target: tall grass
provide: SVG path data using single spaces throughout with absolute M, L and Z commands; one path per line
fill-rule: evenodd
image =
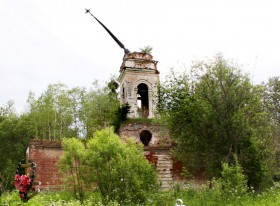
M 154 194 L 146 194 L 149 196 L 148 200 L 144 205 L 151 206 L 173 206 L 176 199 L 181 198 L 186 206 L 226 206 L 224 205 L 233 206 L 239 205 L 242 206 L 273 206 L 280 205 L 280 185 L 277 184 L 268 190 L 264 192 L 260 193 L 255 193 L 253 190 L 244 194 L 237 194 L 233 191 L 225 197 L 222 191 L 205 187 L 198 189 L 185 189 L 181 190 L 175 189 L 169 191 L 161 192 Z M 71 193 L 65 191 L 57 192 L 42 192 L 30 200 L 26 203 L 22 203 L 20 199 L 17 190 L 12 192 L 4 193 L 1 197 L 0 201 L 0 205 L 7 206 L 16 206 L 20 205 L 25 206 L 69 206 L 67 205 L 76 206 L 83 205 L 88 206 L 103 206 L 100 194 L 97 192 L 87 193 L 85 200 L 82 204 L 77 200 L 73 197 Z M 109 204 L 106 206 L 119 206 L 119 204 L 115 202 Z

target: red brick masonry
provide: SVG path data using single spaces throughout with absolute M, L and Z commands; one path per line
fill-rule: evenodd
M 40 190 L 59 190 L 64 189 L 64 185 L 62 181 L 58 170 L 57 163 L 59 159 L 63 152 L 60 141 L 36 140 L 31 140 L 28 147 L 27 152 L 28 159 L 32 159 L 37 165 L 36 170 L 36 174 L 35 181 L 40 181 L 41 183 Z M 165 189 L 169 188 L 174 180 L 178 179 L 178 175 L 182 165 L 179 163 L 173 160 L 170 154 L 170 146 L 153 146 L 149 146 L 144 149 L 144 154 L 149 161 L 151 163 L 155 165 L 159 176 L 162 182 L 162 188 Z
M 62 185 L 60 178 L 59 172 L 57 167 L 56 164 L 58 161 L 63 152 L 60 141 L 35 140 L 32 140 L 29 142 L 29 146 L 27 150 L 27 154 L 28 158 L 33 160 L 36 164 L 37 165 L 36 170 L 36 174 L 35 181 L 40 181 L 41 183 L 40 189 L 47 190 L 57 189 L 61 189 Z

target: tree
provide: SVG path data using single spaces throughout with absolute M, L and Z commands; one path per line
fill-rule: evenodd
M 82 102 L 83 112 L 82 110 L 83 115 L 82 122 L 83 120 L 85 131 L 85 138 L 91 138 L 95 131 L 111 126 L 113 124 L 113 120 L 115 113 L 119 106 L 119 102 L 113 88 L 109 83 L 110 88 L 108 87 L 99 87 L 98 82 L 94 82 L 93 86 L 84 96 Z
M 275 141 L 276 148 L 279 152 L 280 136 L 280 77 L 273 77 L 268 80 L 268 81 L 264 86 L 265 88 L 263 100 L 265 108 L 269 115 L 271 122 L 273 126 L 273 134 Z
M 119 129 L 121 125 L 121 123 L 125 122 L 127 118 L 127 114 L 128 114 L 130 110 L 130 106 L 127 102 L 126 104 L 124 104 L 117 108 L 114 112 L 114 116 L 112 118 L 112 125 L 114 128 L 114 132 L 117 133 L 119 132 Z
M 68 92 L 68 93 L 70 100 L 70 112 L 72 116 L 72 123 L 70 126 L 71 130 L 69 130 L 68 135 L 72 137 L 82 137 L 82 138 L 86 137 L 85 127 L 84 116 L 84 99 L 87 94 L 87 92 L 85 88 L 75 87 L 77 88 L 70 89 Z
M 71 128 L 70 127 L 73 121 L 73 117 L 71 107 L 71 101 L 67 87 L 63 84 L 54 84 L 48 86 L 47 90 L 36 100 L 34 94 L 32 93 L 29 94 L 28 102 L 29 104 L 29 115 L 31 119 L 35 133 L 35 138 L 42 139 L 47 139 L 52 140 L 63 139 L 61 138 L 67 136 Z
M 86 179 L 87 174 L 88 176 L 89 171 L 86 166 L 85 163 L 85 146 L 82 141 L 76 138 L 67 138 L 69 139 L 64 138 L 62 141 L 63 154 L 60 158 L 58 165 L 61 173 L 65 174 L 65 183 L 66 183 L 68 187 L 66 188 L 72 188 L 75 198 L 83 202 L 83 201 L 85 197 L 85 187 L 89 185 L 88 181 Z
M 30 92 L 28 99 L 28 104 L 29 108 L 27 114 L 30 119 L 30 127 L 34 134 L 34 138 L 41 139 L 58 140 L 64 137 L 84 137 L 82 138 L 92 137 L 95 131 L 109 126 L 113 124 L 113 116 L 118 108 L 119 104 L 114 86 L 114 83 L 109 84 L 110 88 L 106 87 L 100 87 L 96 81 L 88 91 L 84 88 L 77 87 L 69 90 L 65 84 L 57 84 L 49 85 L 46 91 L 44 92 L 36 99 L 34 94 Z
M 160 93 L 160 97 L 168 103 L 160 103 L 159 107 L 163 118 L 171 131 L 173 138 L 177 144 L 175 151 L 176 156 L 185 163 L 188 168 L 194 172 L 205 172 L 207 176 L 211 177 L 220 175 L 222 165 L 221 162 L 232 163 L 234 160 L 234 155 L 237 155 L 239 161 L 243 168 L 244 173 L 248 176 L 248 185 L 260 188 L 262 184 L 267 183 L 270 178 L 271 137 L 270 126 L 267 116 L 262 106 L 261 97 L 261 87 L 252 85 L 247 75 L 242 74 L 236 65 L 218 55 L 213 61 L 205 62 L 197 62 L 192 68 L 191 82 L 186 75 L 177 77 L 162 86 Z
M 26 154 L 26 150 L 28 142 L 31 137 L 32 133 L 30 133 L 28 129 L 29 121 L 25 115 L 18 117 L 14 112 L 15 110 L 11 101 L 6 106 L 0 107 L 1 114 L 0 115 L 0 143 L 1 141 L 0 148 L 0 160 L 1 164 L 0 165 L 0 193 L 9 189 L 13 189 L 14 188 L 13 184 L 15 171 L 18 160 L 23 158 Z
M 8 116 L 15 115 L 15 113 L 14 102 L 10 100 L 6 105 L 2 106 L 0 106 L 0 116 Z
M 96 131 L 93 138 L 87 143 L 88 151 L 87 161 L 95 175 L 95 180 L 101 193 L 105 206 L 108 202 L 112 202 L 116 201 L 121 204 L 135 205 L 145 203 L 150 194 L 157 190 L 158 186 L 155 170 L 144 157 L 142 153 L 142 147 L 138 145 L 133 141 L 129 140 L 125 142 L 121 142 L 120 138 L 114 133 L 112 129 L 105 129 L 100 131 Z
M 274 148 L 276 152 L 276 160 L 274 170 L 274 180 L 280 181 L 280 175 L 279 171 L 280 165 L 280 158 L 279 160 L 280 154 L 280 77 L 273 77 L 269 79 L 267 83 L 263 85 L 265 89 L 264 88 L 263 101 L 264 107 L 267 112 L 268 115 L 272 126 L 272 132 L 274 144 Z

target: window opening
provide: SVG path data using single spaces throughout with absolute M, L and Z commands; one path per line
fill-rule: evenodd
M 152 137 L 152 133 L 151 132 L 147 130 L 143 130 L 140 134 L 140 139 L 144 146 L 148 146 L 150 142 Z
M 142 112 L 141 101 L 141 97 L 138 93 L 137 95 L 137 110 L 139 117 L 142 117 Z
M 122 97 L 125 98 L 125 88 L 123 86 Z
M 142 83 L 138 85 L 137 89 L 137 102 L 139 113 L 138 111 L 139 116 L 143 118 L 147 118 L 149 114 L 149 109 L 148 92 L 148 86 L 145 84 Z

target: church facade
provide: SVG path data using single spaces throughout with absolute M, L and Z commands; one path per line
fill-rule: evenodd
M 157 68 L 157 61 L 153 60 L 153 56 L 149 54 L 138 52 L 125 54 L 120 69 L 120 73 L 118 79 L 120 90 L 119 95 L 120 105 L 128 103 L 130 107 L 130 111 L 128 114 L 128 121 L 122 124 L 119 130 L 119 135 L 121 139 L 130 138 L 134 138 L 139 144 L 143 144 L 144 150 L 143 152 L 145 157 L 155 166 L 162 184 L 162 188 L 165 189 L 170 187 L 176 175 L 173 160 L 170 153 L 170 149 L 172 148 L 172 142 L 167 129 L 153 121 L 157 116 L 155 112 L 156 110 L 158 95 L 157 95 L 159 79 L 159 72 Z M 61 188 L 60 176 L 56 165 L 62 153 L 63 153 L 60 142 L 56 142 L 39 140 L 31 140 L 27 152 L 28 158 L 37 163 L 36 181 L 41 181 L 41 189 L 57 189 Z

